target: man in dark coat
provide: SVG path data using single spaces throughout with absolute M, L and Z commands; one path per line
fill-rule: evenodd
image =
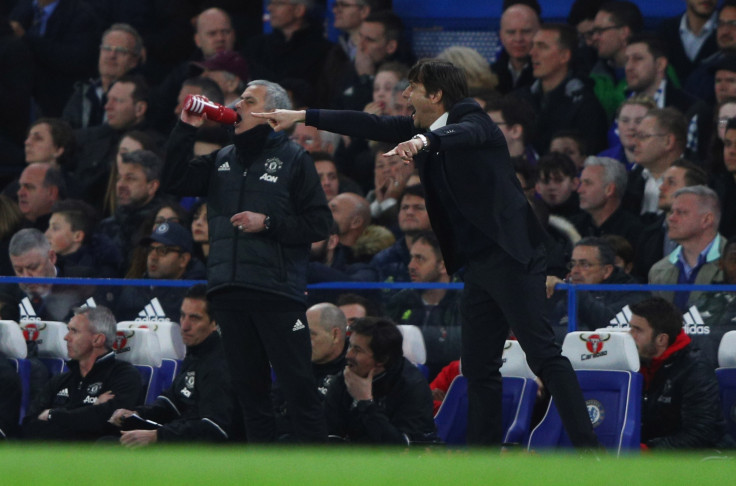
M 598 442 L 592 428 L 580 389 L 569 361 L 562 356 L 551 327 L 540 312 L 544 305 L 545 262 L 542 230 L 521 188 L 511 163 L 503 134 L 474 100 L 467 98 L 467 83 L 463 72 L 449 62 L 422 59 L 409 72 L 410 85 L 404 92 L 415 112 L 412 117 L 378 117 L 361 112 L 316 110 L 262 113 L 274 129 L 286 129 L 302 119 L 309 125 L 335 132 L 399 144 L 387 154 L 415 160 L 426 191 L 426 204 L 432 227 L 438 238 L 448 273 L 453 274 L 465 265 L 465 291 L 463 299 L 462 360 L 469 387 L 468 443 L 476 445 L 492 445 L 501 443 L 501 354 L 510 328 L 522 344 L 531 368 L 551 391 L 562 413 L 562 420 L 574 445 L 582 448 L 598 446 Z M 517 300 L 523 294 L 524 302 Z

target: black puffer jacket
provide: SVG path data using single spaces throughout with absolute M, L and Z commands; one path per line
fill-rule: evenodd
M 274 133 L 268 125 L 260 125 L 234 137 L 234 144 L 206 156 L 191 158 L 196 128 L 179 121 L 170 137 L 162 183 L 166 191 L 179 195 L 207 196 L 210 249 L 208 260 L 208 279 L 210 292 L 231 286 L 278 294 L 301 302 L 305 302 L 306 274 L 310 244 L 327 238 L 332 219 L 314 164 L 306 152 L 282 133 Z M 257 233 L 245 233 L 232 226 L 229 218 L 243 210 L 265 214 L 271 218 L 271 229 Z

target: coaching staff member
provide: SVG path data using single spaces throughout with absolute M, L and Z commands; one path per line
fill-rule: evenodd
M 503 134 L 476 102 L 468 98 L 467 82 L 462 71 L 450 63 L 425 58 L 413 66 L 409 74 L 410 84 L 403 94 L 415 111 L 413 117 L 377 117 L 360 112 L 317 110 L 279 112 L 261 115 L 277 130 L 287 128 L 297 121 L 329 131 L 399 144 L 386 155 L 397 154 L 407 161 L 414 158 L 426 191 L 426 204 L 432 227 L 439 240 L 448 274 L 466 266 L 463 302 L 462 352 L 463 372 L 467 376 L 469 397 L 468 443 L 476 445 L 500 444 L 502 435 L 501 416 L 501 377 L 499 372 L 503 348 L 510 326 L 525 351 L 531 368 L 551 391 L 573 444 L 581 448 L 594 447 L 598 444 L 572 367 L 555 343 L 552 328 L 540 313 L 545 301 L 545 255 L 542 243 L 543 233 L 517 181 Z
M 270 362 L 284 393 L 297 440 L 320 441 L 326 439 L 326 429 L 320 401 L 312 372 L 310 336 L 305 313 L 306 273 L 310 244 L 327 238 L 332 219 L 314 164 L 308 154 L 283 133 L 275 133 L 264 119 L 252 117 L 251 113 L 291 107 L 286 91 L 276 83 L 258 80 L 249 83 L 235 107 L 242 120 L 235 126 L 233 144 L 205 156 L 191 158 L 197 126 L 203 125 L 203 116 L 183 112 L 169 139 L 162 184 L 166 191 L 177 195 L 207 196 L 210 249 L 208 261 L 208 291 L 215 319 L 220 326 L 234 389 L 243 411 L 247 436 L 250 442 L 269 442 L 275 440 L 276 432 L 270 393 Z

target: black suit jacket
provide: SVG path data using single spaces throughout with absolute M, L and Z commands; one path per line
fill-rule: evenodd
M 450 274 L 456 271 L 467 261 L 466 248 L 460 248 L 458 242 L 465 236 L 463 228 L 470 225 L 477 231 L 476 235 L 489 240 L 519 262 L 526 264 L 531 260 L 542 239 L 543 231 L 522 191 L 510 159 L 503 134 L 473 99 L 463 99 L 450 108 L 447 125 L 426 134 L 430 142 L 429 152 L 418 154 L 415 159 L 426 193 L 426 203 L 432 227 L 439 240 L 446 266 Z M 398 143 L 408 140 L 421 131 L 415 127 L 411 117 L 381 117 L 355 111 L 307 110 L 306 123 L 324 130 L 393 143 Z M 441 201 L 441 193 L 452 200 L 464 221 L 449 216 Z
M 668 60 L 675 70 L 680 81 L 683 82 L 692 72 L 701 61 L 715 53 L 718 49 L 716 38 L 715 31 L 708 37 L 698 53 L 694 61 L 690 61 L 685 52 L 679 32 L 679 28 L 682 15 L 666 19 L 661 23 L 657 33 L 660 38 L 665 41 L 668 48 Z

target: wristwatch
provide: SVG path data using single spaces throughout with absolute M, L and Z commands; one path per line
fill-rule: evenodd
M 266 216 L 263 223 L 264 225 L 265 230 L 269 230 L 271 227 L 272 221 L 270 216 Z
M 411 138 L 413 139 L 417 139 L 421 141 L 422 143 L 422 147 L 419 152 L 425 152 L 429 151 L 429 142 L 426 136 L 422 134 L 418 134 Z

